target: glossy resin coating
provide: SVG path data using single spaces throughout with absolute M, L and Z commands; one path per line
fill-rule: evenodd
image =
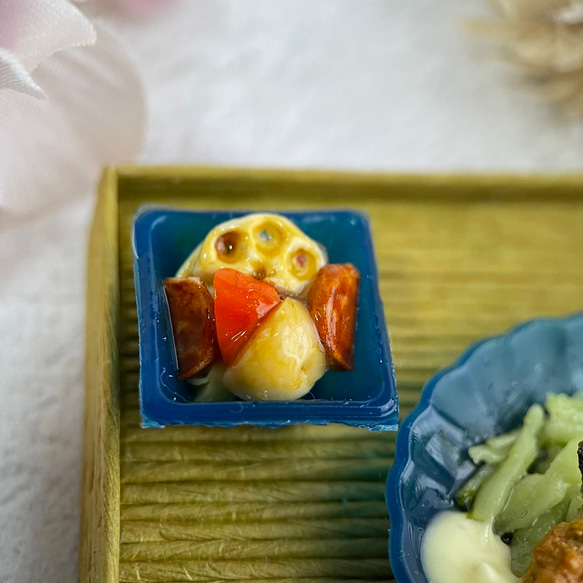
M 547 394 L 563 392 L 570 394 L 583 389 L 583 313 L 566 319 L 538 319 L 519 326 L 507 334 L 487 339 L 470 347 L 453 366 L 435 375 L 424 388 L 418 405 L 404 422 L 398 436 L 395 460 L 388 479 L 386 497 L 391 521 L 390 556 L 394 576 L 399 583 L 428 583 L 421 564 L 420 553 L 423 534 L 430 520 L 440 511 L 454 507 L 455 493 L 476 469 L 466 453 L 469 447 L 518 426 L 530 405 L 535 402 L 543 403 Z
M 305 233 L 326 248 L 330 262 L 354 264 L 361 274 L 354 361 L 354 370 L 349 372 L 328 371 L 305 397 L 296 401 L 264 402 L 245 402 L 236 399 L 209 403 L 195 401 L 196 389 L 177 378 L 174 344 L 168 308 L 163 286 L 164 278 L 173 276 L 185 260 L 215 226 L 229 219 L 244 216 L 244 212 L 191 211 L 155 208 L 145 208 L 137 213 L 134 225 L 133 241 L 135 262 L 134 267 L 140 338 L 140 407 L 143 427 L 159 427 L 167 425 L 192 424 L 227 426 L 250 424 L 272 427 L 294 424 L 317 424 L 340 423 L 374 429 L 395 429 L 398 421 L 398 400 L 382 302 L 379 295 L 377 272 L 369 224 L 364 215 L 349 211 L 282 212 Z

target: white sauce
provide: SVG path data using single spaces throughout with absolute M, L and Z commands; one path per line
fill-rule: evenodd
M 520 580 L 512 574 L 510 567 L 511 560 L 510 550 L 493 531 L 490 524 L 472 520 L 464 513 L 451 511 L 438 514 L 430 523 L 422 539 L 421 558 L 424 570 L 430 583 L 516 583 Z

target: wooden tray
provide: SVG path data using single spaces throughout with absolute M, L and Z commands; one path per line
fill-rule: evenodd
M 387 555 L 388 522 L 384 500 L 384 481 L 394 455 L 395 435 L 336 426 L 322 427 L 299 426 L 281 429 L 176 427 L 159 430 L 140 430 L 137 395 L 138 345 L 130 236 L 133 216 L 137 208 L 148 203 L 194 208 L 226 208 L 263 209 L 345 207 L 361 209 L 371 216 L 386 315 L 390 330 L 403 416 L 415 405 L 422 385 L 435 370 L 452 362 L 466 346 L 480 337 L 501 332 L 520 321 L 538 315 L 562 315 L 581 309 L 583 300 L 583 201 L 581 177 L 437 176 L 403 176 L 185 168 L 136 168 L 109 169 L 104 173 L 91 235 L 88 279 L 85 442 L 80 578 L 83 583 L 219 581 L 275 582 L 392 581 Z

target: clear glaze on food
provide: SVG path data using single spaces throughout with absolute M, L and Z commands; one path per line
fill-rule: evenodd
M 359 272 L 352 264 L 328 264 L 325 250 L 285 217 L 269 214 L 252 214 L 227 221 L 213 228 L 180 268 L 175 277 L 165 280 L 179 367 L 179 378 L 189 380 L 207 400 L 216 387 L 217 401 L 227 387 L 234 395 L 246 400 L 291 400 L 304 397 L 328 369 L 352 371 L 359 283 Z M 198 355 L 214 355 L 213 367 L 220 366 L 220 374 L 208 374 L 209 359 L 199 362 L 194 358 Z M 203 286 L 209 297 L 204 300 L 189 297 L 187 289 L 199 290 Z M 215 332 L 211 341 L 207 335 L 194 334 L 204 328 Z M 209 313 L 213 322 L 204 319 Z M 188 345 L 196 340 L 196 347 Z
M 281 304 L 257 331 L 255 337 L 244 346 L 239 356 L 227 370 L 223 378 L 225 384 L 235 395 L 247 400 L 287 400 L 296 399 L 306 394 L 311 388 L 326 372 L 326 357 L 314 324 L 304 304 L 295 299 L 287 298 Z
M 525 583 L 570 583 L 583 580 L 583 500 L 581 496 L 581 474 L 583 467 L 583 397 L 581 393 L 570 396 L 563 394 L 548 394 L 544 407 L 536 403 L 532 404 L 524 416 L 522 426 L 506 433 L 492 437 L 485 442 L 470 448 L 468 454 L 477 467 L 476 471 L 455 495 L 460 507 L 469 510 L 469 514 L 448 512 L 439 514 L 429 526 L 422 541 L 422 561 L 431 583 L 468 580 L 493 581 L 521 581 Z M 493 565 L 494 557 L 498 566 L 506 562 L 510 579 L 506 579 L 505 569 L 481 569 L 480 573 L 496 579 L 477 579 L 471 572 L 477 561 Z M 448 554 L 450 545 L 456 551 L 453 555 Z
M 217 270 L 224 267 L 235 269 L 256 279 L 266 281 L 274 285 L 281 294 L 299 296 L 305 292 L 320 270 L 328 262 L 325 251 L 288 219 L 279 215 L 256 213 L 222 223 L 210 231 L 202 243 L 196 248 L 177 273 L 177 277 L 197 276 L 210 285 Z
M 510 550 L 493 531 L 490 524 L 470 519 L 466 513 L 454 511 L 440 512 L 431 522 L 424 535 L 422 542 L 421 556 L 424 571 L 430 583 L 516 583 L 521 580 L 513 575 L 510 566 Z
M 569 522 L 563 522 L 554 527 L 535 547 L 533 551 L 533 560 L 527 572 L 522 579 L 523 583 L 580 583 L 583 579 L 583 518 L 579 518 Z

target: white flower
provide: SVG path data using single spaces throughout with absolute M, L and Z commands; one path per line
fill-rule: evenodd
M 74 6 L 66 0 L 0 0 L 0 88 L 9 88 L 37 97 L 43 96 L 43 91 L 31 76 L 31 72 L 44 60 L 56 52 L 71 46 L 93 45 L 97 37 L 94 28 L 86 17 Z
M 142 87 L 136 70 L 123 45 L 100 24 L 90 22 L 78 8 L 66 0 L 0 0 L 0 209 L 22 214 L 45 208 L 89 192 L 93 189 L 103 165 L 133 161 L 140 152 L 144 133 L 145 109 Z

